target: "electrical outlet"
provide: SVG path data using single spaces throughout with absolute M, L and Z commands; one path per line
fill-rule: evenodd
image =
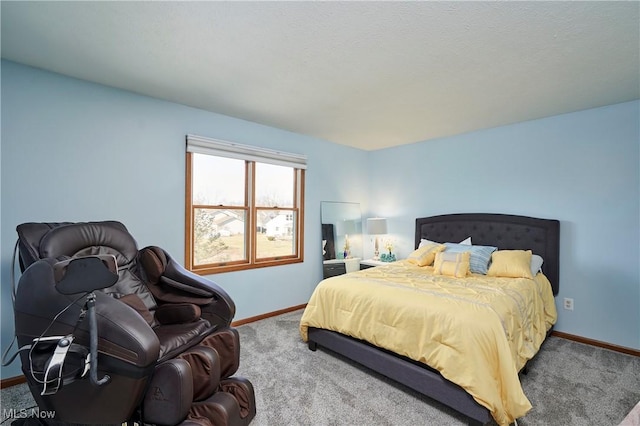
M 572 298 L 564 298 L 564 309 L 567 310 L 573 311 L 574 309 L 574 299 Z

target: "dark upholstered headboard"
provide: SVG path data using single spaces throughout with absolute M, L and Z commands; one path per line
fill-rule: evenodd
M 439 242 L 459 242 L 471 236 L 473 245 L 491 245 L 503 250 L 531 250 L 535 254 L 542 256 L 544 260 L 542 270 L 551 283 L 554 295 L 558 295 L 559 287 L 559 220 L 545 219 L 514 215 L 475 213 L 472 214 L 453 214 L 428 217 L 416 219 L 415 245 L 417 249 L 421 239 L 426 239 Z
M 326 240 L 326 244 L 324 248 L 325 252 L 323 256 L 323 260 L 330 260 L 336 258 L 335 249 L 335 245 L 334 224 L 322 224 L 322 240 Z

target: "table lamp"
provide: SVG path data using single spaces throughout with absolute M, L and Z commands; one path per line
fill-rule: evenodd
M 379 260 L 379 239 L 378 235 L 382 235 L 387 233 L 387 220 L 384 218 L 367 218 L 367 230 L 369 235 L 375 235 L 374 252 L 374 260 Z

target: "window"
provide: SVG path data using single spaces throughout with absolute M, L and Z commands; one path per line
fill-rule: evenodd
M 291 154 L 195 136 L 187 134 L 186 175 L 186 245 L 185 256 L 187 268 L 196 273 L 204 274 L 279 265 L 303 261 L 303 236 L 304 174 L 306 158 L 296 154 Z

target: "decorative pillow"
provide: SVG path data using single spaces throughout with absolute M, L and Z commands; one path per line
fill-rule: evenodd
M 492 261 L 487 274 L 490 276 L 503 277 L 526 278 L 532 279 L 533 275 L 531 273 L 531 264 L 532 250 L 500 250 L 493 252 L 491 259 Z
M 452 276 L 458 278 L 464 278 L 469 272 L 469 265 L 470 253 L 468 252 L 457 253 L 444 251 L 436 253 L 435 257 L 434 270 L 435 274 Z
M 472 242 L 471 237 L 469 237 L 467 238 L 459 243 L 459 244 L 464 245 L 472 245 Z
M 445 243 L 446 249 L 445 251 L 457 253 L 466 252 L 470 252 L 470 271 L 476 273 L 483 274 L 487 274 L 489 262 L 490 262 L 492 253 L 496 251 L 497 247 L 490 246 L 470 245 L 472 246 L 461 244 Z
M 421 240 L 418 247 L 419 248 L 425 244 L 442 244 L 437 242 L 436 242 L 426 239 L 421 239 Z M 467 245 L 471 245 L 471 237 L 468 237 L 468 238 L 460 242 L 459 244 Z
M 420 243 L 419 244 L 418 249 L 421 248 L 426 245 L 433 244 L 439 244 L 439 243 L 426 239 L 421 239 Z
M 411 253 L 407 258 L 409 262 L 415 264 L 419 266 L 430 266 L 434 261 L 436 253 L 443 251 L 445 249 L 445 245 L 433 243 L 428 243 L 423 245 Z
M 532 254 L 531 262 L 530 267 L 531 265 L 531 272 L 533 276 L 537 275 L 538 272 L 542 272 L 541 268 L 543 263 L 543 259 L 542 257 L 538 255 Z

